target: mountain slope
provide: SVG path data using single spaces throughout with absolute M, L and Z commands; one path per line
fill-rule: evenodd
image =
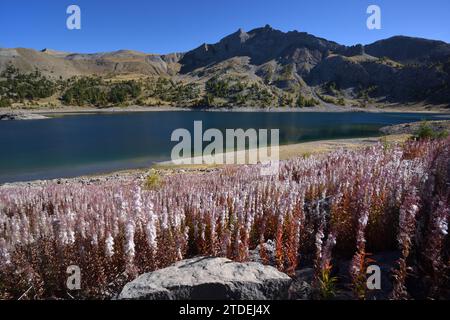
M 127 50 L 103 53 L 85 54 L 62 52 L 49 49 L 38 51 L 27 49 L 0 49 L 0 72 L 11 64 L 25 74 L 38 69 L 46 76 L 66 79 L 74 76 L 78 77 L 96 75 L 109 78 L 123 75 L 161 77 L 199 86 L 201 95 L 211 104 L 240 105 L 247 99 L 254 99 L 254 104 L 273 105 L 294 105 L 299 101 L 304 105 L 304 98 L 311 100 L 306 104 L 322 103 L 361 105 L 374 102 L 415 102 L 422 101 L 439 104 L 450 103 L 450 44 L 440 41 L 400 36 L 378 41 L 368 45 L 345 46 L 301 31 L 282 32 L 267 25 L 247 32 L 241 29 L 225 37 L 215 44 L 204 44 L 188 52 L 165 55 L 149 54 Z
M 23 72 L 30 72 L 38 69 L 43 73 L 50 76 L 66 78 L 74 76 L 89 75 L 93 74 L 102 75 L 125 73 L 135 73 L 149 75 L 175 75 L 179 69 L 178 61 L 180 56 L 179 54 L 163 55 L 153 55 L 127 50 L 122 50 L 114 52 L 90 54 L 86 54 L 66 53 L 48 49 L 42 51 L 38 51 L 30 49 L 16 48 L 18 49 L 0 49 L 0 71 L 4 70 L 7 65 L 11 64 Z
M 416 63 L 436 61 L 445 61 L 450 55 L 450 45 L 442 41 L 438 41 L 425 39 L 400 36 L 396 36 L 388 39 L 378 41 L 372 44 L 365 46 L 365 52 L 373 56 L 380 57 L 385 57 L 403 63 Z
M 234 33 L 224 38 L 215 44 L 205 44 L 193 50 L 186 53 L 180 61 L 182 65 L 181 72 L 186 73 L 198 68 L 214 63 L 218 63 L 233 57 L 242 56 L 250 57 L 250 63 L 254 65 L 260 65 L 275 59 L 283 60 L 283 64 L 293 62 L 301 64 L 308 62 L 305 58 L 302 50 L 307 50 L 317 63 L 329 51 L 334 51 L 343 49 L 344 48 L 336 43 L 312 36 L 306 33 L 294 31 L 285 33 L 274 29 L 267 25 L 263 28 L 255 29 L 247 33 L 241 29 Z

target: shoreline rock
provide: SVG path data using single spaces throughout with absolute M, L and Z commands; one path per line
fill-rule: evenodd
M 32 113 L 27 113 L 19 112 L 15 113 L 11 112 L 12 113 L 6 113 L 0 114 L 0 119 L 1 121 L 28 120 L 38 120 L 49 119 L 49 117 L 43 115 Z

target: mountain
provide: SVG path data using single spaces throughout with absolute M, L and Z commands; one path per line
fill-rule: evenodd
M 25 73 L 38 69 L 46 76 L 65 79 L 75 76 L 79 77 L 93 75 L 110 78 L 126 75 L 140 77 L 144 76 L 168 78 L 181 83 L 191 83 L 199 86 L 201 94 L 214 100 L 218 104 L 241 104 L 246 99 L 254 99 L 255 105 L 263 99 L 269 104 L 276 100 L 282 105 L 294 104 L 304 98 L 309 100 L 310 104 L 319 103 L 362 104 L 374 102 L 415 102 L 424 101 L 437 104 L 450 104 L 450 44 L 440 41 L 401 36 L 397 36 L 367 45 L 346 46 L 302 32 L 295 31 L 283 32 L 267 26 L 246 32 L 240 29 L 214 44 L 204 44 L 188 52 L 162 55 L 126 50 L 112 52 L 89 54 L 70 53 L 47 49 L 40 51 L 29 49 L 0 49 L 0 72 L 10 64 Z
M 205 44 L 185 54 L 180 62 L 182 65 L 182 72 L 189 72 L 213 63 L 217 63 L 235 57 L 246 56 L 250 58 L 250 63 L 254 65 L 261 65 L 273 60 L 278 60 L 283 64 L 294 62 L 302 66 L 318 63 L 328 51 L 340 51 L 345 48 L 337 43 L 318 38 L 303 32 L 294 31 L 285 33 L 271 28 L 267 25 L 263 28 L 255 29 L 247 33 L 241 29 L 234 33 L 224 38 L 216 44 Z
M 16 49 L 0 49 L 0 71 L 5 69 L 7 65 L 11 64 L 23 72 L 30 72 L 38 69 L 43 73 L 49 76 L 67 78 L 74 76 L 90 75 L 94 74 L 103 75 L 124 73 L 154 75 L 174 75 L 179 71 L 180 67 L 177 62 L 179 59 L 179 54 L 161 55 L 157 55 L 147 54 L 135 51 L 125 50 L 121 50 L 113 52 L 89 54 L 66 53 L 49 49 L 38 51 L 31 49 L 18 48 Z
M 365 46 L 365 52 L 373 56 L 380 57 L 387 57 L 390 59 L 403 63 L 417 63 L 433 61 L 445 61 L 450 55 L 450 45 L 442 41 L 438 41 L 425 39 L 402 36 L 396 36 L 388 39 L 378 41 L 372 44 Z

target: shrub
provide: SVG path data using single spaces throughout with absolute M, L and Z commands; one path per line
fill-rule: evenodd
M 423 121 L 420 125 L 420 126 L 415 135 L 415 138 L 419 140 L 424 139 L 444 139 L 448 137 L 448 132 L 444 130 L 443 131 L 435 132 L 435 131 L 430 125 L 427 121 Z
M 333 277 L 331 274 L 331 266 L 325 266 L 322 271 L 321 269 L 321 274 L 319 280 L 318 278 L 319 284 L 319 288 L 320 298 L 325 300 L 333 298 L 336 295 L 337 289 L 336 290 L 337 277 Z
M 106 96 L 105 91 L 103 87 L 103 82 L 100 78 L 90 77 L 82 77 L 84 78 L 77 79 L 65 92 L 62 97 L 63 103 L 67 105 L 75 105 L 79 106 L 90 105 L 102 105 L 106 104 Z
M 130 99 L 136 99 L 141 93 L 141 87 L 136 81 L 132 80 L 133 81 L 128 81 L 116 84 L 112 86 L 109 92 L 108 97 L 108 102 L 115 104 L 121 104 L 125 102 Z
M 334 104 L 336 105 L 337 103 L 336 99 L 332 97 L 324 95 L 318 94 L 317 94 L 320 99 L 324 102 L 327 103 Z
M 218 77 L 213 77 L 206 82 L 205 87 L 206 92 L 216 97 L 225 98 L 229 96 L 230 94 L 230 82 L 227 80 L 223 80 L 216 78 Z
M 149 174 L 146 178 L 144 185 L 144 188 L 148 190 L 156 189 L 160 187 L 162 184 L 162 179 L 160 175 L 156 170 L 152 169 Z
M 19 72 L 19 70 L 11 65 L 8 65 L 6 69 L 0 74 L 0 78 L 5 79 L 0 82 L 0 97 L 4 106 L 12 102 L 21 102 L 25 99 L 30 101 L 43 98 L 47 98 L 56 93 L 56 83 L 43 75 L 37 70 L 31 73 L 25 74 Z
M 432 128 L 431 127 L 428 123 L 427 121 L 423 121 L 420 126 L 416 134 L 416 137 L 419 139 L 430 139 L 434 137 L 435 135 Z
M 11 105 L 11 103 L 9 99 L 5 98 L 0 98 L 0 108 L 4 108 L 12 106 Z
M 300 93 L 297 100 L 297 106 L 302 108 L 303 107 L 311 107 L 315 106 L 319 104 L 319 102 L 313 98 L 310 98 L 310 99 L 303 97 Z
M 161 77 L 155 80 L 150 78 L 145 81 L 142 90 L 148 98 L 149 97 L 170 103 L 185 104 L 195 104 L 200 95 L 200 91 L 197 84 L 193 83 L 185 84 L 181 82 L 176 83 L 166 78 Z
M 338 98 L 337 103 L 339 105 L 344 106 L 346 105 L 345 100 L 343 97 L 339 97 L 341 98 Z

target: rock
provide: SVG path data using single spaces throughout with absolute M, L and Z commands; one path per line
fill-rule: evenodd
M 253 262 L 268 264 L 272 266 L 276 266 L 275 255 L 276 245 L 274 241 L 273 240 L 269 240 L 263 244 L 264 250 L 267 257 L 269 261 L 263 261 L 263 260 L 260 255 L 260 251 L 261 245 L 258 245 L 254 250 L 250 250 L 249 253 L 249 260 Z
M 238 300 L 271 300 L 288 298 L 288 290 L 292 281 L 290 277 L 272 267 L 253 262 L 242 263 L 234 262 L 225 258 L 203 257 L 198 257 L 178 262 L 167 268 L 144 274 L 126 285 L 117 299 L 177 300 L 186 299 L 186 300 L 213 299 Z
M 336 82 L 340 89 L 346 89 L 352 87 L 356 87 L 359 85 L 366 88 L 370 83 L 371 79 L 371 75 L 366 71 L 366 66 L 361 63 L 356 63 L 349 57 L 332 55 L 324 60 L 314 68 L 311 71 L 307 78 L 308 82 L 314 85 L 319 85 L 323 83 Z
M 293 281 L 289 290 L 289 299 L 296 300 L 310 300 L 313 298 L 314 290 L 312 286 L 313 279 L 314 275 L 314 268 L 303 268 L 295 272 L 295 276 L 293 277 Z
M 48 117 L 42 115 L 27 113 L 19 112 L 17 113 L 6 113 L 0 114 L 0 120 L 35 120 L 48 119 Z

